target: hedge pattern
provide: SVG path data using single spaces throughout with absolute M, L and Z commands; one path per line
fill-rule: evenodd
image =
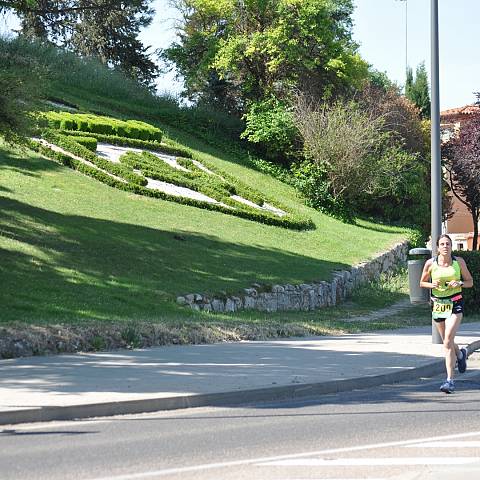
M 219 212 L 258 222 L 267 225 L 277 226 L 297 230 L 303 230 L 316 228 L 310 219 L 297 218 L 293 216 L 278 217 L 254 210 L 228 209 L 220 205 L 199 201 L 191 198 L 174 196 L 158 190 L 148 189 L 141 185 L 133 183 L 125 183 L 116 179 L 97 168 L 88 165 L 66 154 L 55 151 L 37 141 L 30 141 L 31 148 L 43 155 L 93 178 L 109 186 L 137 194 L 176 202 L 182 204 Z
M 40 118 L 45 120 L 48 127 L 56 129 L 78 131 L 109 135 L 115 135 L 120 137 L 133 138 L 148 141 L 155 141 L 160 142 L 162 139 L 162 130 L 147 123 L 136 120 L 130 120 L 124 121 L 109 117 L 90 114 L 83 114 L 77 113 L 49 111 L 42 114 Z
M 32 146 L 43 154 L 111 186 L 143 195 L 167 200 L 206 209 L 218 211 L 266 224 L 299 230 L 316 228 L 310 219 L 292 213 L 287 209 L 244 184 L 238 179 L 197 157 L 195 153 L 167 138 L 162 144 L 162 133 L 160 129 L 146 123 L 133 120 L 123 121 L 108 117 L 86 114 L 52 111 L 41 114 L 47 127 L 41 135 L 45 140 L 92 164 L 89 165 L 60 152 L 55 152 L 44 145 L 33 142 Z M 211 197 L 219 203 L 212 203 L 185 197 L 175 196 L 155 189 L 145 188 L 148 183 L 147 177 L 184 187 Z M 98 141 L 120 146 L 137 148 L 147 150 L 141 153 L 129 152 L 122 156 L 119 163 L 114 163 L 95 154 Z M 232 199 L 231 195 L 237 195 L 260 206 L 268 203 L 285 212 L 284 217 L 270 211 L 258 209 Z M 151 152 L 157 152 L 174 156 L 179 164 L 188 170 L 188 173 L 173 167 Z M 196 162 L 200 163 L 213 173 L 206 173 Z
M 177 145 L 173 141 L 168 140 L 169 143 L 162 143 L 154 141 L 149 141 L 131 138 L 121 137 L 114 135 L 96 134 L 98 133 L 76 131 L 58 130 L 58 132 L 69 136 L 84 136 L 88 133 L 88 136 L 96 139 L 101 142 L 108 143 L 119 146 L 146 149 L 156 151 L 170 155 L 188 158 L 192 158 L 192 151 Z

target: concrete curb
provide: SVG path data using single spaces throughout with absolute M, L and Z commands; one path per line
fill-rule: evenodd
M 285 400 L 290 400 L 363 389 L 437 375 L 444 371 L 444 359 L 434 361 L 426 365 L 405 369 L 392 373 L 316 383 L 301 384 L 236 391 L 220 392 L 208 394 L 187 395 L 163 398 L 145 399 L 120 402 L 111 402 L 59 407 L 45 407 L 12 411 L 0 412 L 0 425 L 54 421 L 64 421 L 85 418 L 144 413 L 188 408 L 212 406 L 232 406 L 265 401 L 271 402 Z M 480 349 L 480 339 L 468 345 L 468 350 L 470 354 Z

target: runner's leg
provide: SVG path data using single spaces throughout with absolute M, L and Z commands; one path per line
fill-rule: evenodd
M 444 322 L 444 336 L 443 338 L 444 342 L 444 346 L 446 350 L 446 362 L 447 378 L 453 379 L 454 370 L 459 350 L 458 346 L 454 343 L 455 336 L 462 320 L 463 314 L 459 313 L 457 314 L 453 314 Z

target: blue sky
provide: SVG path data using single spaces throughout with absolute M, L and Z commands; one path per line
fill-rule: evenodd
M 362 56 L 378 70 L 385 71 L 390 78 L 400 84 L 404 84 L 405 72 L 405 47 L 407 43 L 408 63 L 414 68 L 424 60 L 428 71 L 430 70 L 430 0 L 354 0 L 355 6 L 353 35 L 355 40 L 359 43 Z M 440 102 L 442 110 L 473 103 L 475 99 L 473 92 L 480 91 L 480 67 L 477 37 L 478 26 L 474 23 L 480 18 L 480 0 L 438 0 L 439 7 L 440 55 Z M 169 5 L 169 0 L 154 0 L 153 5 L 157 13 L 151 26 L 142 33 L 141 37 L 145 44 L 157 48 L 166 48 L 175 38 L 174 25 L 178 12 Z M 172 73 L 159 78 L 159 90 L 178 92 L 181 87 L 174 79 Z M 12 16 L 0 20 L 0 31 L 5 30 L 16 23 Z M 407 25 L 407 37 L 405 30 L 405 19 L 406 5 L 408 10 Z

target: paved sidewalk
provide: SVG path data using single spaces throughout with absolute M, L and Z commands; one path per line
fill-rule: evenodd
M 439 374 L 444 371 L 443 346 L 431 344 L 431 326 L 362 334 L 206 345 L 160 347 L 140 350 L 24 358 L 0 361 L 0 424 L 80 418 L 210 405 L 232 405 L 263 400 L 268 401 L 309 396 L 362 388 Z M 470 344 L 473 349 L 480 349 L 480 323 L 462 324 L 457 340 L 461 345 Z

